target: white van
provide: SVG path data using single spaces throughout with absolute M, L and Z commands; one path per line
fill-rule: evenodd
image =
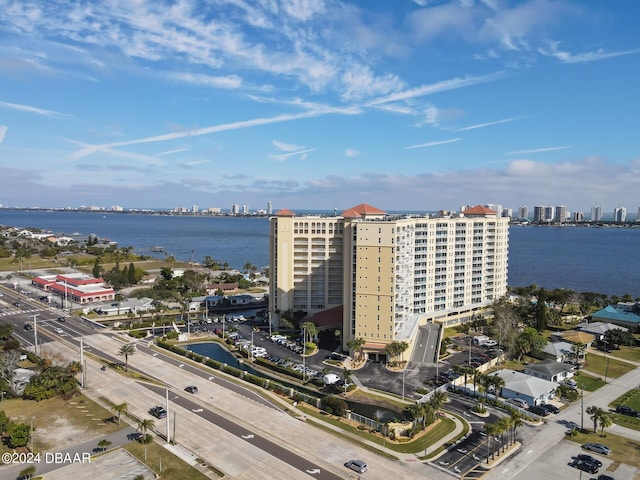
M 523 409 L 527 409 L 528 408 L 528 404 L 524 399 L 518 398 L 513 398 L 509 400 L 508 401 L 508 402 L 518 407 Z

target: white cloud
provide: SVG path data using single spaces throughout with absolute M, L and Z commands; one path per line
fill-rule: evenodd
M 271 158 L 279 162 L 284 161 L 292 157 L 299 156 L 298 160 L 303 160 L 307 158 L 308 153 L 316 150 L 316 148 L 312 148 L 310 149 L 306 149 L 292 152 L 284 154 L 270 154 Z
M 0 107 L 4 107 L 10 109 L 22 111 L 47 116 L 70 116 L 70 115 L 58 112 L 52 110 L 48 110 L 37 107 L 0 101 Z
M 609 52 L 603 49 L 575 54 L 569 52 L 558 50 L 558 42 L 553 42 L 546 48 L 542 48 L 538 49 L 539 53 L 548 56 L 556 58 L 565 63 L 585 63 L 613 58 L 621 56 L 636 54 L 640 53 L 640 49 L 636 49 L 630 50 Z
M 452 139 L 445 140 L 439 141 L 434 141 L 428 142 L 421 144 L 404 147 L 404 149 L 413 149 L 429 147 L 457 142 L 461 140 L 461 138 L 454 138 Z
M 8 128 L 8 126 L 4 125 L 0 125 L 0 144 L 3 142 L 7 132 Z
M 364 65 L 354 65 L 342 75 L 342 81 L 344 90 L 341 97 L 346 100 L 357 100 L 368 97 L 387 94 L 398 90 L 404 87 L 404 83 L 396 75 L 390 74 L 383 76 L 378 76 L 374 74 L 370 68 Z
M 273 139 L 272 144 L 281 150 L 286 152 L 290 152 L 305 149 L 305 147 L 286 143 L 274 140 Z
M 362 152 L 356 149 L 348 148 L 350 149 L 345 150 L 345 156 L 350 157 L 350 158 L 359 156 L 361 153 Z
M 480 76 L 467 76 L 463 78 L 456 78 L 418 87 L 403 91 L 394 93 L 374 100 L 368 103 L 367 106 L 376 106 L 380 104 L 410 99 L 423 96 L 435 94 L 440 92 L 447 91 L 493 81 L 504 77 L 504 72 L 494 72 L 496 73 Z
M 183 82 L 200 86 L 204 86 L 216 88 L 229 89 L 239 89 L 242 85 L 242 79 L 237 75 L 213 76 L 200 74 L 182 73 L 168 73 L 166 77 L 173 79 L 178 80 Z
M 507 155 L 516 155 L 536 153 L 540 153 L 561 150 L 572 148 L 569 146 L 556 146 L 554 147 L 548 147 L 533 149 L 523 150 L 508 152 L 507 151 Z
M 325 2 L 322 0 L 282 0 L 282 6 L 286 13 L 297 20 L 303 21 L 307 21 L 316 16 L 322 14 L 325 10 Z
M 472 130 L 476 129 L 483 128 L 495 125 L 511 122 L 517 119 L 518 118 L 507 118 L 499 120 L 496 121 L 478 124 L 460 128 L 455 131 L 459 132 Z

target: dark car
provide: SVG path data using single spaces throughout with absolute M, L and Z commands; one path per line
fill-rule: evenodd
M 156 407 L 152 407 L 149 411 L 149 413 L 159 419 L 165 418 L 167 416 L 167 412 L 165 408 L 161 406 L 154 406 Z
M 64 322 L 66 321 L 65 317 L 61 317 L 63 316 L 57 318 L 58 323 L 59 322 Z
M 189 394 L 190 393 L 194 394 L 198 392 L 198 390 L 197 386 L 194 386 L 193 385 L 185 387 L 185 392 L 186 390 Z
M 529 411 L 537 415 L 545 417 L 549 415 L 549 411 L 547 409 L 540 405 L 534 405 L 529 407 Z
M 608 475 L 600 474 L 597 478 L 596 480 L 615 480 L 614 478 Z
M 545 409 L 550 413 L 556 414 L 560 412 L 560 409 L 556 406 L 552 404 L 544 404 L 540 406 Z
M 640 417 L 640 412 L 639 412 L 632 408 L 624 405 L 618 405 L 616 408 L 615 412 L 618 413 L 629 416 L 636 417 Z
M 15 302 L 12 304 L 16 307 L 20 307 L 21 306 L 20 302 Z
M 28 323 L 24 325 L 24 329 L 27 330 L 33 330 L 33 326 L 30 324 Z
M 595 464 L 581 460 L 578 459 L 573 462 L 572 466 L 579 469 L 580 470 L 593 474 L 598 472 L 598 468 Z
M 598 468 L 602 466 L 602 462 L 594 457 L 590 455 L 586 454 L 577 454 L 576 459 L 584 461 L 595 464 Z

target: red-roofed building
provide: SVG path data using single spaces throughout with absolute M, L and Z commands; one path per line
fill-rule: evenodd
M 291 217 L 295 216 L 295 213 L 292 211 L 288 209 L 281 209 L 275 213 L 275 216 L 287 217 Z
M 33 285 L 47 292 L 52 293 L 75 303 L 84 304 L 111 301 L 115 299 L 115 289 L 106 286 L 104 280 L 80 273 L 75 274 L 47 275 L 32 278 L 32 285 Z
M 487 207 L 479 205 L 475 206 L 467 209 L 462 212 L 463 215 L 467 217 L 476 216 L 485 216 L 490 215 L 497 216 L 498 212 Z

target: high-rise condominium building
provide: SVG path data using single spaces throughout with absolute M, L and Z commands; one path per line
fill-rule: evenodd
M 533 221 L 542 223 L 547 222 L 551 222 L 554 217 L 554 208 L 547 206 L 534 206 L 534 216 Z
M 559 223 L 565 223 L 567 219 L 567 213 L 566 206 L 556 206 L 555 209 L 554 222 Z
M 240 212 L 240 206 L 237 204 L 232 204 L 230 208 L 230 213 L 233 214 L 239 214 Z
M 528 211 L 528 206 L 520 206 L 518 210 L 518 218 L 523 219 L 527 219 L 528 217 L 529 212 Z
M 590 220 L 593 222 L 602 221 L 603 215 L 602 207 L 600 206 L 595 206 L 591 208 L 591 215 Z
M 270 201 L 268 201 L 267 204 L 267 215 L 271 216 L 273 212 L 272 202 Z
M 395 341 L 406 341 L 409 345 L 408 356 L 412 352 L 421 325 L 432 322 L 448 325 L 466 321 L 507 292 L 508 240 L 508 218 L 499 217 L 498 212 L 479 206 L 446 216 L 388 215 L 371 205 L 362 204 L 333 217 L 315 216 L 296 216 L 291 210 L 280 210 L 270 220 L 270 310 L 275 326 L 284 317 L 313 321 L 320 328 L 341 328 L 344 349 L 352 338 L 364 339 L 364 352 L 379 359 L 386 358 L 385 345 Z
M 618 207 L 614 209 L 614 221 L 617 222 L 625 222 L 626 220 L 626 208 L 624 207 Z
M 584 212 L 580 211 L 576 211 L 573 215 L 573 220 L 576 222 L 583 222 L 584 220 Z

